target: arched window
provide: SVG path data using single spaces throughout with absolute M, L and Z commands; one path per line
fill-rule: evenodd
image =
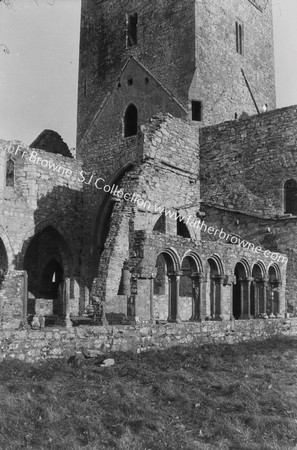
M 177 219 L 177 235 L 180 236 L 187 238 L 189 238 L 191 237 L 188 229 L 184 221 L 182 221 L 179 219 Z
M 14 187 L 14 163 L 10 158 L 7 162 L 6 167 L 6 186 Z
M 165 234 L 166 232 L 166 219 L 164 211 L 157 221 L 153 229 L 153 231 L 157 231 L 157 232 Z
M 284 187 L 284 213 L 287 214 L 291 213 L 292 214 L 297 215 L 297 183 L 294 179 L 290 179 L 285 182 Z
M 137 135 L 138 121 L 138 112 L 136 106 L 132 104 L 127 107 L 124 118 L 124 137 L 127 137 Z

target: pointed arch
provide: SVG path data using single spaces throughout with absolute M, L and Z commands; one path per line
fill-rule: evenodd
M 166 233 L 166 220 L 165 213 L 164 210 L 157 220 L 153 228 L 153 232 L 158 232 L 164 234 Z
M 98 274 L 98 270 L 100 259 L 105 247 L 106 240 L 108 236 L 113 212 L 116 200 L 116 197 L 110 194 L 111 193 L 106 193 L 100 204 L 100 207 L 98 207 L 98 211 L 93 230 L 93 240 L 92 259 L 91 266 L 92 264 L 91 278 L 95 278 Z M 119 188 L 121 187 L 121 183 L 126 174 L 130 173 L 134 168 L 134 164 L 130 161 L 125 164 L 117 173 L 110 178 L 108 182 L 109 186 L 113 186 L 114 185 Z
M 30 244 L 33 239 L 38 235 L 48 228 L 56 231 L 60 235 L 63 240 L 65 244 L 65 249 L 67 249 L 67 254 L 69 254 L 69 260 L 74 271 L 78 270 L 79 266 L 79 263 L 73 251 L 72 246 L 73 239 L 72 239 L 60 224 L 51 218 L 46 218 L 39 222 L 32 228 L 27 232 L 24 238 L 22 247 L 18 256 L 17 265 L 17 269 L 23 270 L 24 264 L 24 258 Z
M 184 220 L 180 220 L 180 218 L 177 218 L 176 222 L 177 224 L 177 236 L 185 237 L 186 238 L 190 239 L 191 237 L 191 235 L 187 226 Z

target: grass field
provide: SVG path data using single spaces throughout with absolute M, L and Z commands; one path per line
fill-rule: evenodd
M 129 450 L 160 449 L 260 449 L 297 449 L 297 339 L 284 338 L 236 345 L 208 345 L 196 348 L 180 347 L 161 352 L 150 352 L 137 355 L 122 353 L 112 355 L 116 363 L 112 368 L 101 368 L 95 359 L 70 364 L 65 361 L 48 361 L 32 365 L 16 361 L 6 361 L 0 364 L 0 449 L 125 449 Z

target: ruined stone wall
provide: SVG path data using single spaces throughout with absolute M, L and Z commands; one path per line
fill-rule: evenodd
M 200 193 L 199 174 L 199 150 L 198 137 L 190 125 L 184 121 L 167 115 L 156 117 L 143 129 L 144 134 L 143 163 L 140 169 L 138 187 L 137 191 L 144 202 L 144 207 L 139 207 L 135 220 L 135 230 L 145 229 L 151 232 L 159 217 L 163 208 L 173 213 L 166 216 L 168 234 L 176 234 L 176 214 L 187 218 L 191 215 L 196 220 L 196 213 L 199 209 Z M 199 239 L 199 233 L 193 230 L 192 237 Z
M 27 274 L 23 271 L 9 270 L 6 274 L 4 281 L 0 284 L 0 329 L 17 329 L 21 321 L 26 321 L 27 311 Z
M 118 311 L 118 294 L 124 260 L 129 260 L 134 252 L 134 231 L 147 230 L 151 233 L 164 207 L 168 208 L 172 216 L 167 218 L 167 233 L 177 235 L 176 217 L 177 211 L 186 216 L 194 209 L 195 212 L 199 207 L 199 184 L 197 177 L 199 164 L 198 151 L 198 143 L 196 135 L 187 123 L 171 116 L 159 116 L 152 120 L 143 130 L 142 164 L 125 174 L 119 185 L 123 192 L 134 196 L 134 201 L 126 200 L 122 197 L 118 199 L 114 206 L 109 227 L 109 232 L 105 244 L 105 248 L 100 261 L 96 291 L 100 297 L 105 297 L 108 311 Z M 192 233 L 193 238 L 200 235 L 197 230 Z M 184 209 L 185 205 L 190 205 L 189 209 Z
M 90 350 L 98 350 L 104 353 L 118 351 L 133 351 L 138 353 L 152 349 L 162 350 L 179 345 L 201 345 L 209 343 L 234 343 L 249 340 L 262 340 L 274 336 L 297 336 L 297 321 L 295 317 L 290 319 L 256 320 L 246 321 L 190 323 L 158 325 L 154 326 L 142 325 L 135 326 L 81 327 L 66 329 L 47 329 L 40 331 L 13 331 L 9 330 L 0 333 L 0 361 L 6 358 L 19 359 L 28 362 L 32 362 L 50 358 L 64 358 Z
M 41 272 L 52 257 L 63 264 L 64 278 L 72 276 L 72 297 L 76 297 L 78 303 L 79 292 L 74 289 L 74 277 L 80 279 L 80 253 L 82 245 L 82 223 L 81 219 L 82 195 L 83 184 L 79 180 L 79 173 L 81 169 L 81 163 L 72 159 L 58 155 L 54 155 L 42 150 L 28 148 L 18 141 L 7 142 L 1 140 L 0 163 L 0 216 L 1 260 L 5 269 L 9 269 L 0 288 L 1 304 L 0 318 L 3 328 L 17 325 L 26 318 L 27 297 L 27 286 L 24 288 L 24 270 L 28 270 L 30 288 L 36 293 L 35 284 L 41 283 Z M 7 185 L 6 170 L 8 160 L 12 161 L 14 165 L 12 176 Z M 52 230 L 47 236 L 41 233 L 48 229 Z M 54 233 L 49 240 L 50 233 Z
M 275 91 L 274 60 L 273 39 L 272 14 L 271 1 L 263 3 L 264 7 L 262 11 L 258 9 L 248 0 L 205 0 L 196 2 L 196 70 L 189 94 L 190 99 L 203 101 L 203 124 L 212 124 L 234 119 L 236 113 L 240 116 L 243 111 L 252 115 L 258 113 L 241 71 L 243 69 L 258 107 L 261 108 L 267 102 L 269 109 L 275 109 Z M 243 56 L 236 51 L 236 32 L 235 25 L 236 21 L 241 23 L 243 27 Z
M 246 120 L 232 121 L 215 126 L 202 128 L 200 134 L 201 184 L 201 197 L 206 203 L 213 204 L 268 218 L 284 214 L 283 197 L 283 185 L 286 179 L 296 178 L 296 131 L 297 123 L 296 119 L 297 107 L 293 106 L 272 111 Z
M 188 91 L 195 69 L 195 25 L 194 0 L 185 0 L 181 3 L 174 0 L 161 0 L 149 2 L 127 0 L 119 2 L 118 0 L 105 0 L 101 1 L 85 0 L 82 3 L 78 105 L 78 144 L 107 94 L 112 88 L 129 56 L 133 55 L 153 73 L 157 79 L 185 105 L 187 105 Z M 137 35 L 138 33 L 137 45 L 127 48 L 126 37 L 126 15 L 138 13 Z M 148 86 L 150 90 L 155 88 Z
M 133 165 L 139 164 L 142 158 L 143 148 L 143 137 L 141 131 L 141 126 L 149 121 L 151 117 L 163 111 L 171 113 L 178 117 L 184 116 L 186 112 L 178 102 L 173 98 L 171 94 L 160 86 L 151 74 L 146 72 L 135 60 L 131 59 L 120 76 L 105 104 L 96 117 L 89 130 L 85 135 L 78 150 L 78 154 L 84 159 L 84 196 L 85 208 L 84 212 L 85 246 L 90 248 L 94 245 L 93 238 L 101 214 L 100 207 L 106 199 L 106 195 L 103 191 L 104 184 L 119 184 L 121 178 L 127 169 Z M 124 137 L 124 116 L 126 108 L 132 103 L 138 108 L 138 134 L 134 136 Z M 91 265 L 90 254 L 84 254 L 89 262 L 84 265 Z M 132 80 L 132 85 L 128 84 L 128 80 Z M 96 185 L 95 181 L 101 179 Z
M 50 154 L 42 150 L 29 149 L 18 141 L 9 142 L 1 141 L 0 164 L 0 218 L 3 232 L 6 236 L 14 256 L 9 262 L 10 266 L 17 266 L 23 256 L 23 243 L 34 235 L 35 231 L 42 228 L 42 224 L 57 224 L 58 228 L 64 229 L 66 234 L 76 235 L 80 226 L 79 209 L 83 184 L 78 180 L 81 163 L 72 159 L 57 155 Z M 8 159 L 14 160 L 14 186 L 6 186 L 6 164 Z M 34 151 L 40 159 L 37 164 L 34 153 L 30 161 L 29 157 Z M 49 169 L 49 163 L 53 163 L 56 169 L 61 168 L 60 170 Z M 23 156 L 24 152 L 28 154 Z

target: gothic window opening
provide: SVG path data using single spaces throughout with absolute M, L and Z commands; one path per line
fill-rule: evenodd
M 137 109 L 134 104 L 130 104 L 126 110 L 124 118 L 124 137 L 128 137 L 132 136 L 137 135 L 138 121 L 138 113 Z
M 284 187 L 284 213 L 287 214 L 292 214 L 297 215 L 297 183 L 294 179 L 290 179 L 285 182 Z
M 236 21 L 236 51 L 241 55 L 243 55 L 243 25 L 240 21 Z
M 14 163 L 10 158 L 7 162 L 6 167 L 6 186 L 14 187 Z
M 184 221 L 179 221 L 181 220 L 177 219 L 177 235 L 183 237 L 187 238 L 191 238 L 189 231 Z
M 131 47 L 137 44 L 137 29 L 138 17 L 137 13 L 133 13 L 135 14 L 129 15 L 127 17 L 127 46 L 130 47 Z
M 157 232 L 165 234 L 166 232 L 166 219 L 164 211 L 157 221 L 153 229 L 153 231 L 157 231 Z
M 192 101 L 192 120 L 195 121 L 201 122 L 202 120 L 202 102 L 198 101 Z

